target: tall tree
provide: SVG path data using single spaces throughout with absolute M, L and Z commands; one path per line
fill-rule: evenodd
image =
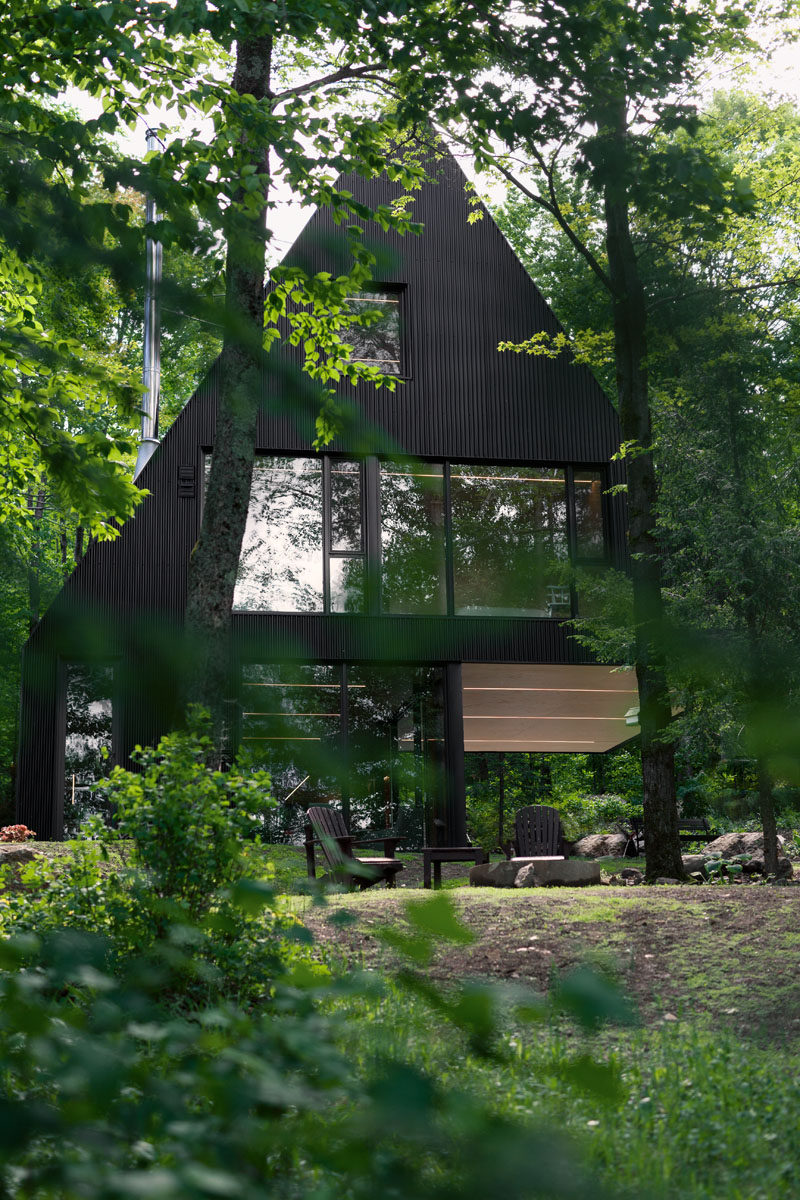
M 688 142 L 686 135 L 697 126 L 696 108 L 684 93 L 708 51 L 741 37 L 746 13 L 739 5 L 700 4 L 690 7 L 667 0 L 590 0 L 567 4 L 557 0 L 532 0 L 509 5 L 482 1 L 460 7 L 445 39 L 427 31 L 433 54 L 427 76 L 408 80 L 408 107 L 429 107 L 434 96 L 439 117 L 474 150 L 479 166 L 492 167 L 554 219 L 605 290 L 611 314 L 619 411 L 628 469 L 629 540 L 635 623 L 635 663 L 639 688 L 648 877 L 683 875 L 677 830 L 671 714 L 663 641 L 662 565 L 656 530 L 657 484 L 652 451 L 651 399 L 648 381 L 648 307 L 640 254 L 631 232 L 632 213 L 659 210 L 699 232 L 715 227 L 721 214 L 747 201 L 747 189 L 733 178 L 721 158 Z M 574 214 L 558 187 L 562 175 L 586 179 L 591 214 Z M 603 255 L 598 256 L 580 230 L 588 222 L 602 229 Z M 539 350 L 537 340 L 519 349 Z
M 713 145 L 727 156 L 734 176 L 747 179 L 754 195 L 750 214 L 730 217 L 716 237 L 689 242 L 684 222 L 665 221 L 648 211 L 636 212 L 633 235 L 639 251 L 649 310 L 659 318 L 649 345 L 649 381 L 654 415 L 655 457 L 660 479 L 658 535 L 664 558 L 670 680 L 683 710 L 676 726 L 686 744 L 707 746 L 712 754 L 757 755 L 767 866 L 775 866 L 777 852 L 771 781 L 772 772 L 789 770 L 793 755 L 791 727 L 800 663 L 796 644 L 798 515 L 795 494 L 798 405 L 797 325 L 800 290 L 796 194 L 800 185 L 800 122 L 793 106 L 735 93 L 714 97 L 692 138 L 702 149 Z M 575 346 L 603 376 L 610 321 L 601 289 L 553 219 L 513 189 L 498 216 L 506 235 L 536 263 L 538 276 Z M 572 183 L 572 209 L 582 207 L 582 185 Z
M 264 353 L 280 334 L 277 321 L 287 321 L 290 340 L 303 346 L 310 387 L 284 380 L 299 402 L 322 408 L 318 432 L 323 441 L 332 429 L 326 384 L 343 376 L 383 381 L 379 371 L 352 363 L 342 335 L 357 319 L 344 300 L 370 278 L 371 258 L 354 223 L 348 229 L 354 266 L 339 277 L 307 278 L 299 268 L 274 272 L 265 306 L 265 248 L 272 234 L 270 217 L 282 188 L 304 203 L 332 205 L 337 221 L 376 218 L 385 228 L 410 229 L 410 219 L 397 211 L 372 212 L 332 184 L 342 170 L 376 173 L 387 164 L 389 119 L 343 102 L 343 87 L 385 81 L 384 67 L 372 46 L 372 32 L 408 6 L 367 0 L 357 6 L 308 0 L 286 6 L 263 0 L 227 0 L 214 6 L 195 0 L 176 6 L 157 0 L 115 0 L 100 6 L 34 0 L 21 23 L 13 5 L 0 4 L 0 25 L 11 65 L 0 87 L 0 127 L 7 156 L 0 167 L 0 189 L 5 199 L 0 236 L 24 268 L 34 254 L 65 267 L 88 260 L 102 264 L 120 288 L 140 285 L 141 235 L 126 199 L 131 189 L 154 194 L 161 217 L 152 232 L 170 249 L 216 258 L 225 272 L 225 302 L 221 308 L 201 293 L 177 295 L 177 307 L 221 325 L 223 367 L 219 422 L 200 538 L 190 571 L 187 623 L 193 646 L 189 695 L 217 707 L 227 693 L 227 633 L 240 544 L 245 524 Z M 160 103 L 184 119 L 183 132 L 162 129 L 163 150 L 143 163 L 114 151 L 101 137 L 142 124 L 139 114 Z M 103 103 L 101 115 L 80 123 L 49 102 L 68 86 L 89 91 Z M 117 518 L 131 511 L 137 492 L 113 469 L 107 506 Z M 420 168 L 388 161 L 393 176 L 411 182 L 420 176 Z M 97 445 L 83 456 L 93 463 Z

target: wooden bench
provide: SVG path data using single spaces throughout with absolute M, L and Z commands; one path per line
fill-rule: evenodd
M 687 818 L 679 817 L 678 822 L 678 832 L 680 844 L 684 844 L 700 840 L 707 842 L 712 840 L 717 836 L 706 818 Z M 625 852 L 625 857 L 634 857 L 643 851 L 646 836 L 643 817 L 630 817 L 631 830 L 624 830 L 629 839 Z

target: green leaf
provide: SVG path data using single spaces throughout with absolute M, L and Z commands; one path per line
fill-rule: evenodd
M 413 927 L 427 934 L 460 944 L 469 944 L 475 940 L 475 934 L 458 919 L 452 903 L 446 893 L 440 892 L 429 899 L 421 901 L 408 901 L 404 907 L 406 918 Z

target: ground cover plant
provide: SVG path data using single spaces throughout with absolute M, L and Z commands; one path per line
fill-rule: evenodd
M 497 1182 L 508 1197 L 588 1197 L 599 1192 L 575 1151 L 556 1131 L 502 1114 L 479 1093 L 446 1087 L 402 1054 L 352 1055 L 352 1012 L 387 989 L 380 976 L 359 972 L 337 973 L 307 950 L 313 937 L 258 869 L 243 831 L 258 820 L 252 778 L 207 769 L 207 716 L 195 713 L 187 730 L 169 736 L 143 757 L 141 774 L 116 770 L 104 786 L 115 801 L 118 862 L 111 862 L 103 839 L 114 836 L 94 825 L 94 838 L 22 867 L 2 896 L 0 956 L 0 1183 L 7 1195 L 35 1198 L 262 1196 L 369 1196 L 394 1189 L 407 1197 L 480 1197 Z M 416 976 L 400 971 L 395 983 L 451 1024 L 479 1058 L 495 1056 L 500 1030 L 495 1000 L 466 984 L 457 997 L 429 988 L 422 998 Z M 406 914 L 414 933 L 402 944 L 413 963 L 431 956 L 437 938 L 460 942 L 471 938 L 443 897 L 429 897 Z M 579 1024 L 626 1013 L 617 993 L 590 977 L 561 984 L 553 1004 L 572 1004 Z M 521 1020 L 538 1019 L 543 1004 L 521 994 L 515 1007 Z
M 685 888 L 536 891 L 473 889 L 452 893 L 456 910 L 474 939 L 438 952 L 424 969 L 427 981 L 446 990 L 470 979 L 476 989 L 498 980 L 514 994 L 520 988 L 540 994 L 589 963 L 633 1001 L 638 1023 L 630 1029 L 609 1026 L 581 1032 L 556 1011 L 534 1028 L 517 1023 L 509 1006 L 503 1024 L 503 1062 L 479 1062 L 440 1024 L 431 1035 L 430 1012 L 392 991 L 369 1009 L 373 1032 L 364 1053 L 390 1030 L 391 1046 L 405 1046 L 410 1059 L 453 1088 L 467 1083 L 487 1096 L 500 1112 L 550 1122 L 574 1136 L 600 1179 L 618 1195 L 634 1197 L 788 1197 L 794 1195 L 800 1107 L 800 991 L 794 967 L 797 952 L 796 889 Z M 336 921 L 325 910 L 311 909 L 303 915 L 328 957 L 343 973 L 364 966 L 385 975 L 398 967 L 398 936 L 385 930 L 404 930 L 402 896 L 377 893 L 331 899 Z M 606 1065 L 609 1074 L 596 1080 L 581 1066 L 589 1061 Z
M 451 864 L 451 900 L 410 888 L 354 895 L 308 886 L 302 849 L 227 841 L 240 865 L 223 869 L 227 905 L 164 923 L 157 940 L 121 961 L 107 922 L 108 902 L 165 821 L 152 806 L 166 778 L 166 817 L 194 760 L 185 743 L 172 764 L 144 774 L 146 801 L 105 860 L 100 842 L 44 847 L 57 921 L 43 940 L 21 930 L 3 948 L 4 1131 L 0 1147 L 14 1195 L 259 1195 L 267 1185 L 279 1195 L 371 1195 L 402 1180 L 405 1196 L 482 1195 L 501 1186 L 508 1195 L 613 1195 L 627 1197 L 787 1197 L 793 1195 L 800 1056 L 800 991 L 795 977 L 797 889 L 776 887 L 618 888 L 524 892 L 465 888 L 467 866 Z M 247 939 L 268 949 L 268 967 L 243 988 L 236 947 Z M 420 887 L 420 856 L 406 855 L 406 883 Z M 160 847 L 138 883 L 158 882 Z M 177 862 L 192 858 L 197 837 L 176 847 Z M 219 917 L 236 911 L 236 939 Z M 606 876 L 624 863 L 606 860 Z

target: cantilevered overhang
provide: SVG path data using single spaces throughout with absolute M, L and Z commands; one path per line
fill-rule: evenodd
M 626 723 L 626 715 L 639 704 L 635 673 L 602 666 L 464 663 L 462 667 L 465 751 L 604 752 L 638 735 L 639 725 Z

